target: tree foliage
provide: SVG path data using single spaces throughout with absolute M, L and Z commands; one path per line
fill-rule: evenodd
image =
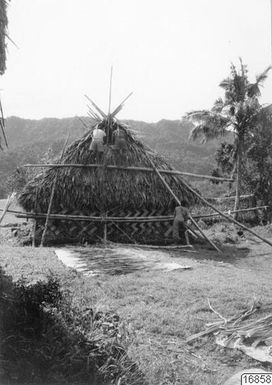
M 263 108 L 258 99 L 261 93 L 260 88 L 267 77 L 270 67 L 269 67 L 261 74 L 256 77 L 254 84 L 249 81 L 247 67 L 240 58 L 240 65 L 238 70 L 232 63 L 229 77 L 223 80 L 219 85 L 224 91 L 224 97 L 216 100 L 211 110 L 204 110 L 194 111 L 187 114 L 187 119 L 193 122 L 194 126 L 191 132 L 190 138 L 195 140 L 200 138 L 203 143 L 216 138 L 221 138 L 231 133 L 233 136 L 233 142 L 231 146 L 223 143 L 217 153 L 217 159 L 225 171 L 236 175 L 236 194 L 235 209 L 239 209 L 239 203 L 242 183 L 241 178 L 242 170 L 244 166 L 251 137 L 260 113 Z
M 272 205 L 272 129 L 271 131 L 272 123 L 272 111 L 269 107 L 262 110 L 258 116 L 255 126 L 251 132 L 252 134 L 247 143 L 248 148 L 247 155 L 247 164 L 245 168 L 243 177 L 245 185 L 255 194 L 256 198 L 262 201 L 266 205 Z

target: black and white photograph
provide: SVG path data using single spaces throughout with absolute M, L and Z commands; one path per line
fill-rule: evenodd
M 272 385 L 272 0 L 0 0 L 0 385 Z

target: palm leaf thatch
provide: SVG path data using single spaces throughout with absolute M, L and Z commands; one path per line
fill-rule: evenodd
M 7 12 L 7 1 L 5 0 L 0 0 L 0 74 L 3 75 L 5 71 L 6 67 L 6 48 L 7 28 L 8 23 Z
M 88 215 L 93 212 L 98 212 L 102 215 L 113 209 L 119 209 L 124 213 L 143 209 L 148 210 L 166 209 L 173 210 L 176 204 L 155 173 L 150 172 L 121 170 L 101 168 L 76 168 L 49 168 L 32 180 L 22 192 L 19 198 L 20 204 L 28 211 L 34 210 L 43 213 L 47 213 L 51 191 L 55 178 L 57 178 L 56 187 L 51 213 L 79 213 L 83 215 Z M 126 148 L 125 152 L 119 152 L 110 145 L 105 146 L 102 162 L 105 166 L 110 165 L 145 167 L 151 167 L 149 157 L 153 160 L 158 169 L 172 169 L 165 160 L 139 141 L 127 127 L 119 122 L 113 121 L 110 129 L 114 130 L 118 125 L 125 135 L 126 141 Z M 95 154 L 89 150 L 92 139 L 91 129 L 81 138 L 72 143 L 65 151 L 61 163 L 72 164 L 90 164 L 95 163 Z M 165 178 L 177 196 L 191 204 L 195 203 L 195 197 L 186 189 L 181 180 L 174 176 L 166 176 Z M 100 124 L 100 128 L 107 129 L 108 120 L 103 120 Z M 35 201 L 38 195 L 37 207 Z

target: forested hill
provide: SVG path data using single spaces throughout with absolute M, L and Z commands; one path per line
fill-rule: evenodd
M 60 119 L 54 118 L 46 118 L 39 120 L 22 119 L 17 117 L 11 117 L 6 120 L 6 131 L 9 145 L 9 149 L 0 153 L 0 176 L 1 180 L 0 191 L 0 198 L 7 193 L 5 185 L 7 177 L 14 172 L 17 167 L 27 162 L 29 163 L 39 161 L 50 146 L 55 154 L 59 152 L 68 133 L 71 141 L 83 135 L 86 129 L 77 117 Z M 167 158 L 177 168 L 184 171 L 202 173 L 210 173 L 214 166 L 214 154 L 216 147 L 216 143 L 211 143 L 203 145 L 198 143 L 189 142 L 188 138 L 191 127 L 188 122 L 162 120 L 156 123 L 148 123 L 140 121 L 125 121 L 143 142 Z

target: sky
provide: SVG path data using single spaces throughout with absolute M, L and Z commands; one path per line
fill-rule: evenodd
M 238 64 L 240 56 L 248 66 L 250 76 L 253 80 L 255 75 L 263 71 L 271 63 L 270 0 L 24 0 L 10 2 L 8 13 L 9 21 L 9 35 L 19 48 L 8 42 L 7 70 L 0 80 L 0 92 L 6 116 L 16 115 L 25 118 L 37 119 L 45 117 L 66 117 L 87 114 L 85 94 L 89 95 L 104 111 L 108 112 L 110 69 L 113 65 L 112 109 L 132 91 L 134 91 L 118 117 L 155 122 L 161 119 L 180 119 L 187 111 L 209 108 L 222 93 L 218 85 L 229 73 L 230 63 Z M 266 82 L 263 91 L 262 103 L 272 103 L 272 73 Z

